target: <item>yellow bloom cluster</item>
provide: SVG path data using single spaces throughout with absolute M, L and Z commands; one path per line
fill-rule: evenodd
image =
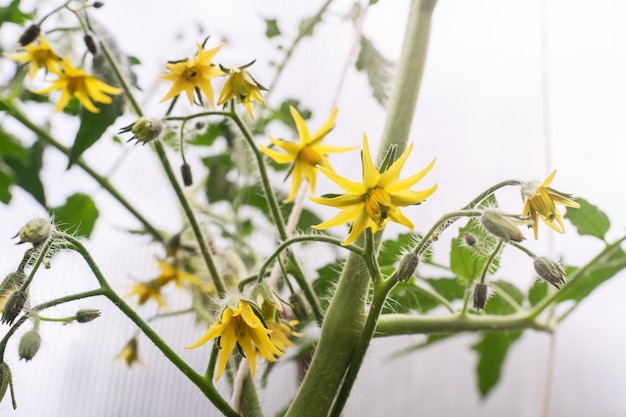
M 187 282 L 193 285 L 201 285 L 201 281 L 195 276 L 180 270 L 174 266 L 166 262 L 158 261 L 158 266 L 161 271 L 160 275 L 156 278 L 152 280 L 135 284 L 130 292 L 125 297 L 138 296 L 137 305 L 142 305 L 151 299 L 155 301 L 159 307 L 165 307 L 166 303 L 161 293 L 162 289 L 168 284 L 172 282 L 180 289 L 183 287 L 183 282 Z

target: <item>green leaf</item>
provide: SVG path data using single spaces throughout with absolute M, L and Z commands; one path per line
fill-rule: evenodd
M 386 240 L 382 243 L 378 258 L 379 266 L 383 267 L 386 266 L 395 265 L 401 257 L 401 254 L 405 252 L 415 245 L 415 235 L 408 233 L 399 234 L 395 239 L 390 239 Z
M 94 102 L 94 105 L 99 109 L 99 113 L 91 113 L 81 106 L 79 111 L 80 125 L 79 129 L 77 133 L 69 156 L 68 169 L 77 161 L 84 152 L 96 143 L 110 126 L 112 126 L 116 119 L 123 114 L 125 99 L 123 94 L 118 95 L 111 95 L 112 101 L 110 104 L 106 104 Z M 108 84 L 114 86 L 119 86 L 113 71 L 102 54 L 97 54 L 93 60 L 93 74 L 101 79 Z M 121 53 L 115 42 L 107 38 L 108 45 L 118 62 L 127 62 L 127 57 Z M 101 33 L 101 35 L 106 37 L 107 33 Z
M 478 360 L 476 370 L 479 392 L 482 398 L 485 398 L 496 385 L 500 379 L 502 366 L 505 360 L 509 349 L 512 345 L 520 336 L 522 332 L 484 332 L 480 341 L 471 347 L 478 355 Z
M 5 172 L 0 164 L 0 202 L 7 204 L 9 203 L 12 197 L 10 190 L 10 188 L 13 183 L 13 177 Z
M 356 66 L 357 70 L 365 72 L 367 76 L 374 97 L 378 103 L 385 107 L 389 97 L 395 72 L 395 63 L 387 59 L 378 51 L 370 40 L 362 35 L 360 44 L 361 49 L 356 62 Z
M 319 13 L 313 16 L 302 20 L 299 25 L 299 36 L 302 37 L 312 36 L 315 28 L 318 24 L 322 22 L 322 17 Z
M 602 211 L 584 199 L 580 198 L 576 198 L 576 201 L 581 205 L 578 209 L 567 207 L 565 216 L 576 228 L 580 235 L 589 235 L 604 240 L 606 232 L 610 229 L 610 221 L 607 215 Z
M 601 256 L 595 259 L 581 269 L 574 270 L 572 273 L 568 267 L 568 274 L 571 278 L 561 289 L 554 298 L 558 302 L 569 300 L 580 301 L 586 297 L 594 290 L 626 267 L 626 255 L 619 245 L 615 245 Z
M 22 144 L 20 140 L 6 132 L 0 128 L 0 158 L 4 159 L 6 158 L 17 159 L 23 161 L 28 158 L 28 153 L 26 148 Z
M 99 214 L 97 207 L 89 195 L 77 193 L 69 197 L 64 205 L 54 208 L 49 210 L 51 216 L 54 216 L 54 220 L 58 227 L 64 231 L 74 234 L 78 236 L 89 237 L 94 227 Z
M 536 305 L 548 295 L 548 284 L 537 279 L 529 290 L 528 295 L 528 299 L 532 307 Z
M 265 19 L 266 25 L 266 29 L 265 36 L 268 38 L 272 38 L 281 34 L 281 32 L 278 26 L 278 24 L 276 19 Z
M 207 180 L 206 193 L 209 203 L 214 203 L 218 201 L 233 201 L 237 193 L 237 186 L 227 178 L 228 173 L 232 170 L 234 166 L 229 154 L 220 154 L 202 159 L 202 161 L 209 170 L 209 174 Z
M 518 310 L 511 304 L 510 300 L 520 306 L 522 304 L 524 297 L 523 293 L 514 285 L 508 282 L 499 280 L 489 283 L 493 295 L 487 302 L 484 311 L 488 314 L 502 315 L 515 313 Z
M 454 278 L 442 278 L 432 279 L 424 279 L 428 283 L 429 283 L 434 290 L 449 301 L 459 300 L 463 298 L 465 293 L 465 287 L 458 279 Z
M 209 124 L 203 132 L 196 134 L 190 139 L 186 141 L 187 144 L 195 146 L 211 146 L 215 141 L 219 137 L 224 135 L 225 133 L 224 129 L 226 128 L 226 121 L 221 121 L 223 122 Z
M 20 0 L 13 0 L 9 5 L 4 7 L 0 7 L 0 26 L 4 23 L 9 22 L 21 25 L 25 22 L 33 18 L 32 14 L 22 12 L 19 7 L 20 5 Z
M 15 183 L 33 196 L 38 202 L 44 206 L 46 205 L 46 201 L 44 188 L 39 176 L 43 163 L 43 159 L 44 145 L 40 142 L 35 142 L 27 152 L 25 159 L 17 158 L 5 158 L 4 162 L 12 169 Z

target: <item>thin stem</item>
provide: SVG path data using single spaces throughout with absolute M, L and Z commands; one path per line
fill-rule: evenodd
M 54 241 L 54 236 L 51 236 L 42 248 L 36 261 L 29 275 L 25 281 L 20 288 L 21 291 L 25 291 L 29 286 L 33 279 L 38 269 L 41 265 L 45 258 L 47 253 L 51 246 Z
M 485 264 L 482 271 L 480 281 L 481 284 L 484 284 L 490 267 L 494 261 L 496 257 L 503 245 L 503 242 L 500 238 L 496 246 L 490 255 Z
M 424 252 L 429 245 L 434 241 L 433 236 L 437 233 L 439 233 L 458 219 L 462 217 L 477 217 L 482 215 L 482 211 L 465 209 L 445 214 L 440 218 L 422 238 L 413 250 L 414 253 L 418 255 Z
M 437 292 L 429 288 L 416 284 L 415 289 L 419 292 L 429 297 L 442 305 L 451 313 L 455 313 L 454 307 L 447 299 Z
M 136 218 L 156 241 L 163 243 L 164 239 L 161 233 L 126 200 L 109 181 L 106 177 L 100 175 L 81 159 L 77 159 L 75 166 L 78 166 L 93 179 Z M 35 124 L 11 102 L 0 96 L 0 108 L 4 110 L 19 122 L 34 133 L 39 139 L 48 144 L 67 156 L 71 155 L 71 150 L 60 143 L 56 140 L 47 132 Z

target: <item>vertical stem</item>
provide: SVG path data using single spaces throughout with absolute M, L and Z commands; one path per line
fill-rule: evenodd
M 370 278 L 364 263 L 360 258 L 351 254 L 348 259 L 342 273 L 322 327 L 319 343 L 308 372 L 291 406 L 287 412 L 285 417 L 317 417 L 330 415 L 331 408 L 340 389 L 355 348 L 362 336 L 372 338 L 364 332 L 365 320 L 365 303 L 370 284 Z M 408 20 L 400 62 L 394 88 L 389 102 L 388 113 L 379 155 L 383 155 L 387 147 L 393 143 L 398 144 L 401 150 L 406 147 L 421 82 L 429 37 L 431 17 L 436 3 L 436 0 L 412 0 Z

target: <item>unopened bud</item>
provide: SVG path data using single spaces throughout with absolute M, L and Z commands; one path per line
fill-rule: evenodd
M 104 6 L 104 3 L 99 1 L 97 1 L 93 3 L 93 7 L 96 8 L 100 8 Z
M 16 408 L 15 400 L 13 394 L 13 387 L 12 374 L 10 369 L 8 365 L 3 361 L 0 365 L 0 403 L 6 394 L 7 388 L 11 387 L 11 394 L 13 398 L 13 408 Z
M 14 237 L 14 238 L 19 236 L 20 240 L 17 244 L 29 242 L 33 244 L 33 246 L 37 246 L 43 243 L 50 237 L 51 231 L 51 225 L 49 221 L 42 218 L 38 218 L 30 221 L 24 226 L 19 231 Z
M 471 233 L 469 232 L 465 232 L 464 235 L 464 240 L 467 245 L 471 247 L 472 247 L 476 244 L 477 240 L 475 236 Z
M 164 127 L 163 123 L 160 119 L 141 117 L 131 124 L 119 130 L 119 132 L 122 133 L 132 132 L 134 136 L 126 142 L 129 142 L 134 139 L 144 144 L 156 139 L 161 135 Z
M 7 324 L 12 325 L 16 318 L 22 311 L 27 300 L 28 296 L 26 291 L 21 289 L 12 293 L 9 297 L 7 301 L 4 309 L 2 313 L 1 321 L 3 324 Z
M 26 274 L 20 271 L 16 271 L 8 274 L 5 278 L 0 285 L 0 298 L 4 297 L 8 297 L 9 293 L 14 291 L 22 286 L 26 280 L 27 277 Z
M 534 267 L 538 275 L 543 279 L 558 289 L 560 289 L 559 284 L 565 284 L 565 272 L 560 263 L 553 260 L 544 256 L 540 256 L 542 257 L 537 257 L 534 261 Z
M 484 228 L 490 233 L 506 242 L 514 241 L 515 242 L 520 242 L 525 239 L 525 238 L 517 226 L 519 224 L 524 223 L 521 221 L 516 221 L 509 217 L 502 214 L 495 210 L 486 210 L 481 217 L 481 222 Z
M 18 350 L 20 358 L 29 361 L 33 358 L 38 351 L 41 343 L 41 337 L 38 331 L 32 330 L 23 335 L 20 341 Z
M 419 263 L 419 256 L 412 252 L 405 254 L 400 263 L 397 276 L 399 281 L 404 282 L 408 281 L 413 275 Z
M 88 50 L 92 55 L 96 55 L 98 50 L 97 45 L 93 37 L 89 34 L 85 34 L 83 39 L 86 46 Z
M 185 186 L 189 186 L 193 185 L 193 180 L 191 168 L 187 163 L 184 163 L 181 167 L 181 173 L 183 180 L 183 182 Z
M 82 309 L 76 312 L 76 321 L 79 323 L 86 323 L 94 320 L 100 317 L 101 313 L 99 310 L 95 309 Z
M 484 309 L 488 296 L 488 288 L 487 284 L 481 283 L 477 283 L 474 288 L 473 299 L 473 307 L 477 310 Z
M 28 27 L 24 33 L 19 38 L 18 42 L 21 46 L 25 46 L 31 43 L 40 35 L 41 29 L 39 24 L 33 24 Z

